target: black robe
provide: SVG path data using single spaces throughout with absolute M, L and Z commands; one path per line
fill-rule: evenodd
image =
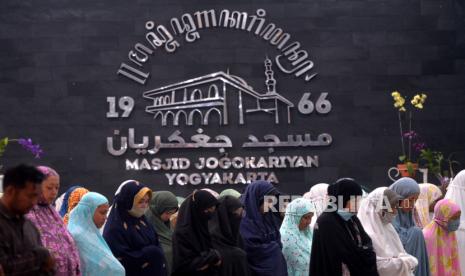
M 337 212 L 325 212 L 318 218 L 314 229 L 312 247 L 310 267 L 310 275 L 327 276 L 331 276 L 342 275 L 342 262 L 349 268 L 351 276 L 377 276 L 376 257 L 370 237 L 366 233 L 357 217 L 354 215 L 348 222 L 341 218 Z M 355 237 L 360 236 L 360 241 Z
M 173 267 L 172 276 L 179 276 L 183 275 L 188 276 L 211 276 L 218 275 L 218 267 L 215 265 L 222 259 L 220 253 L 212 247 L 210 234 L 208 228 L 208 221 L 209 219 L 203 211 L 218 204 L 217 199 L 207 191 L 199 190 L 187 197 L 180 207 L 175 231 L 173 237 Z M 207 265 L 208 269 L 199 270 Z
M 240 200 L 232 196 L 225 196 L 219 199 L 220 203 L 217 212 L 214 217 L 210 222 L 210 231 L 212 238 L 213 247 L 219 251 L 222 256 L 223 263 L 219 271 L 219 275 L 224 276 L 234 276 L 238 275 L 245 276 L 249 276 L 249 270 L 246 252 L 242 248 L 242 239 L 239 233 L 239 229 L 241 220 L 241 216 L 237 216 L 234 211 L 242 207 Z

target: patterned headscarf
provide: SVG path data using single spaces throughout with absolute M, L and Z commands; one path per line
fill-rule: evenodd
M 429 210 L 430 205 L 439 199 L 442 195 L 442 191 L 436 185 L 432 184 L 424 183 L 426 184 L 419 184 L 420 188 L 420 195 L 418 199 L 415 204 L 415 209 L 416 213 L 415 220 L 416 224 L 421 228 L 424 228 L 431 220 L 429 214 Z
M 49 250 L 56 261 L 56 275 L 68 275 L 72 276 L 76 275 L 80 275 L 80 261 L 78 251 L 73 239 L 67 230 L 60 216 L 53 206 L 47 203 L 41 194 L 39 204 L 35 205 L 31 211 L 27 214 L 27 218 L 31 220 L 40 232 L 42 244 Z M 51 176 L 58 176 L 58 173 L 54 170 L 48 167 L 41 166 L 37 168 L 48 177 Z
M 71 212 L 77 205 L 84 195 L 88 193 L 90 191 L 85 188 L 79 187 L 81 188 L 76 188 L 70 195 L 68 199 L 68 209 L 63 219 L 65 224 L 68 225 L 69 215 Z
M 460 275 L 460 266 L 458 249 L 458 245 L 455 232 L 447 232 L 447 225 L 451 218 L 460 212 L 460 206 L 448 199 L 442 199 L 436 205 L 434 211 L 434 218 L 423 230 L 428 252 L 430 268 L 432 275 Z
M 283 247 L 282 251 L 287 263 L 288 273 L 290 275 L 309 275 L 309 267 L 312 242 L 312 230 L 308 227 L 307 229 L 300 231 L 299 226 L 302 216 L 315 211 L 314 210 L 314 206 L 308 199 L 300 198 L 289 203 L 286 209 L 285 217 L 280 230 Z

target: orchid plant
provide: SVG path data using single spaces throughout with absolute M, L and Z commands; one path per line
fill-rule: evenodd
M 17 143 L 23 147 L 25 149 L 33 154 L 35 158 L 40 158 L 43 154 L 43 150 L 41 149 L 39 144 L 34 144 L 31 138 L 26 138 L 10 139 L 7 137 L 3 137 L 5 138 L 0 139 L 0 157 L 3 155 L 8 145 L 13 142 Z M 1 164 L 0 166 L 0 170 L 2 168 Z
M 427 95 L 422 93 L 420 94 L 416 94 L 410 101 L 411 107 L 407 107 L 405 98 L 397 91 L 395 91 L 390 94 L 392 95 L 394 102 L 394 107 L 398 112 L 398 116 L 400 133 L 402 154 L 399 157 L 399 161 L 407 165 L 407 169 L 409 173 L 413 173 L 414 168 L 412 163 L 415 163 L 412 153 L 412 148 L 416 151 L 420 151 L 426 147 L 426 143 L 418 142 L 418 134 L 412 130 L 412 119 L 413 111 L 418 110 L 423 110 L 425 102 L 427 98 Z M 405 119 L 406 120 L 408 131 L 404 131 L 404 123 Z M 406 141 L 407 139 L 407 147 L 406 145 Z
M 446 158 L 442 152 L 426 148 L 420 150 L 420 159 L 425 167 L 427 167 L 429 171 L 438 179 L 444 192 L 446 187 L 454 176 L 454 165 L 462 165 L 457 161 L 452 159 L 455 152 L 452 153 Z

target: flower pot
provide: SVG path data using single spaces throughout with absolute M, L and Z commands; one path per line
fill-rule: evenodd
M 416 163 L 411 163 L 410 166 L 412 167 L 413 171 L 411 174 L 408 169 L 408 165 L 406 164 L 398 164 L 397 167 L 402 177 L 409 177 L 414 178 L 415 176 L 415 174 L 418 169 L 418 164 Z

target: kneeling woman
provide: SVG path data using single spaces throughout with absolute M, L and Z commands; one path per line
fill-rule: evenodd
M 103 235 L 113 253 L 125 268 L 127 275 L 135 275 L 139 276 L 152 275 L 158 275 L 162 276 L 167 275 L 166 270 L 166 263 L 162 248 L 160 247 L 158 236 L 153 227 L 147 221 L 144 215 L 148 208 L 149 201 L 152 194 L 151 190 L 142 184 L 135 181 L 127 182 L 122 188 L 120 192 L 116 197 L 106 225 L 104 229 Z
M 124 268 L 120 263 L 113 255 L 107 244 L 103 238 L 99 230 L 105 222 L 107 213 L 109 208 L 108 200 L 103 195 L 93 192 L 88 192 L 81 200 L 71 213 L 69 219 L 68 228 L 75 241 L 78 248 L 81 264 L 82 275 L 86 276 L 99 275 L 103 275 L 122 276 L 126 274 Z

